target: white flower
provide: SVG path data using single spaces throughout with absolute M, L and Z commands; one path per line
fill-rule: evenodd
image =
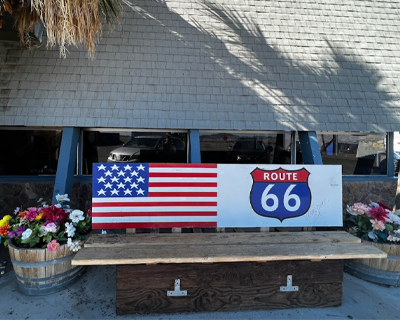
M 40 230 L 43 236 L 47 235 L 48 232 L 45 228 L 45 226 L 41 226 L 39 230 Z
M 388 241 L 393 242 L 400 242 L 400 238 L 392 235 L 389 235 L 387 238 Z
M 83 211 L 79 210 L 75 209 L 77 210 L 74 210 L 70 213 L 69 218 L 75 223 L 79 223 L 79 221 L 81 221 L 85 219 Z
M 75 241 L 71 241 L 73 240 L 70 238 L 68 238 L 67 245 L 72 251 L 76 252 L 81 249 L 80 242 L 79 240 Z
M 371 202 L 370 205 L 375 208 L 378 208 L 379 206 L 379 204 L 375 202 Z
M 22 234 L 22 240 L 24 240 L 30 237 L 32 233 L 32 230 L 28 228 L 28 229 L 25 230 Z
M 65 222 L 66 231 L 65 231 L 68 235 L 68 237 L 73 237 L 75 234 L 76 229 L 72 223 L 67 222 L 66 224 Z
M 57 227 L 56 223 L 52 222 L 48 223 L 45 227 L 44 225 L 44 229 L 46 230 L 46 234 L 48 232 L 54 233 L 57 232 Z
M 389 218 L 392 219 L 390 220 L 397 224 L 400 224 L 400 217 L 397 215 L 391 212 L 389 214 Z
M 64 195 L 57 194 L 56 196 L 56 200 L 59 202 L 65 202 L 65 201 L 69 202 L 71 200 L 68 198 L 68 194 L 64 194 Z

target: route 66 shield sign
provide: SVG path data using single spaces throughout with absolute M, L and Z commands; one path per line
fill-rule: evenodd
M 253 183 L 250 195 L 250 202 L 253 209 L 257 214 L 265 217 L 276 218 L 282 222 L 285 219 L 298 217 L 304 215 L 310 207 L 311 203 L 311 192 L 308 183 L 310 172 L 304 168 L 297 170 L 287 170 L 280 168 L 276 170 L 264 170 L 257 168 L 251 172 Z

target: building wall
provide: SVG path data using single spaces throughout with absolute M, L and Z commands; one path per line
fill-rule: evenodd
M 49 204 L 52 196 L 54 182 L 11 182 L 9 183 L 0 183 L 0 206 L 2 210 L 0 214 L 0 218 L 7 214 L 11 214 L 16 207 L 22 207 L 26 208 L 37 204 L 37 200 L 41 197 L 48 200 Z M 345 209 L 346 205 L 356 202 L 361 202 L 380 201 L 389 206 L 394 206 L 395 195 L 397 186 L 397 181 L 377 182 L 353 182 L 343 181 L 343 208 Z M 74 183 L 71 197 L 71 208 L 78 208 L 85 211 L 89 209 L 91 205 L 91 183 L 87 182 L 85 183 Z
M 177 129 L 338 131 L 389 132 L 398 131 L 400 119 L 399 61 L 400 1 L 336 0 L 307 1 L 261 0 L 238 1 L 224 0 L 203 1 L 162 0 L 158 1 L 138 0 L 131 7 L 125 6 L 120 24 L 111 32 L 105 30 L 93 60 L 88 59 L 85 51 L 71 47 L 66 59 L 60 59 L 57 49 L 47 50 L 44 45 L 32 52 L 21 49 L 19 43 L 0 42 L 1 103 L 0 108 L 0 126 L 70 126 L 79 127 Z

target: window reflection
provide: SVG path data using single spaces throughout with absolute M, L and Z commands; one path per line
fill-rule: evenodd
M 321 153 L 324 164 L 338 164 L 342 165 L 343 175 L 383 175 L 387 174 L 386 143 L 386 134 L 345 135 L 319 134 L 318 139 L 320 146 Z
M 290 134 L 276 134 L 274 133 L 262 134 L 226 132 L 200 132 L 201 163 L 247 163 L 251 164 L 258 163 L 269 164 L 273 163 L 282 164 L 291 164 Z
M 187 163 L 187 133 L 159 132 L 110 132 L 84 131 L 83 158 L 83 174 L 92 174 L 92 164 L 96 162 L 133 163 L 137 162 L 144 163 L 158 162 Z
M 2 147 L 2 151 L 0 154 L 0 175 L 39 175 L 50 174 L 52 175 L 56 173 L 62 134 L 62 130 L 45 131 L 47 130 L 0 130 L 0 143 Z

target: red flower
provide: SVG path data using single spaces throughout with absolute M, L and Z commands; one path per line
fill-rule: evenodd
M 87 214 L 87 216 L 92 217 L 92 208 L 89 208 Z
M 11 228 L 10 225 L 7 224 L 1 227 L 0 228 L 0 236 L 3 237 L 8 234 Z
M 368 216 L 378 221 L 386 222 L 389 218 L 389 214 L 383 207 L 379 207 L 375 208 L 376 207 L 372 208 L 371 208 L 368 213 Z
M 18 216 L 20 218 L 21 219 L 25 218 L 28 212 L 29 211 L 25 211 L 21 212 Z
M 57 219 L 59 219 L 60 223 L 63 223 L 68 216 L 68 212 L 67 214 L 64 210 L 65 209 L 59 208 L 55 205 L 52 205 L 52 206 L 45 208 L 44 207 L 42 211 L 43 213 L 42 220 L 48 220 L 53 222 L 57 222 Z
M 377 202 L 379 206 L 384 208 L 385 209 L 389 209 L 387 210 L 393 211 L 393 208 L 388 206 L 383 203 L 378 201 L 379 202 Z

